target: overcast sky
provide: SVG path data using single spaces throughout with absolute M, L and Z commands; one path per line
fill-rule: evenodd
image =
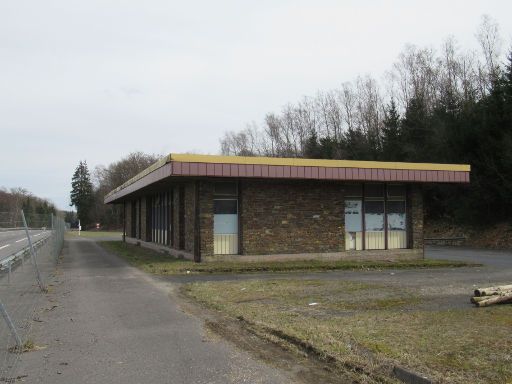
M 0 5 L 0 187 L 24 187 L 39 196 L 51 199 L 62 209 L 69 209 L 70 178 L 79 160 L 86 159 L 92 171 L 97 164 L 107 165 L 136 150 L 152 153 L 186 152 L 215 153 L 219 152 L 219 139 L 225 131 L 242 129 L 249 122 L 261 123 L 267 112 L 280 110 L 283 105 L 352 80 L 358 75 L 370 74 L 380 80 L 407 43 L 438 48 L 449 35 L 455 36 L 462 50 L 479 49 L 474 35 L 484 13 L 499 23 L 506 50 L 512 41 L 512 0 L 452 1 L 366 1 L 278 0 L 194 1 L 148 0 L 141 1 L 73 0 L 1 0 Z

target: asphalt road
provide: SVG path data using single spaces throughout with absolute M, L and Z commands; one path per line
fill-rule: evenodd
M 199 319 L 181 311 L 169 284 L 160 282 L 101 249 L 93 240 L 73 238 L 66 241 L 63 253 L 63 260 L 48 298 L 47 308 L 40 312 L 38 322 L 33 323 L 32 338 L 36 345 L 46 346 L 41 350 L 23 354 L 18 369 L 17 376 L 26 376 L 23 381 L 32 383 L 73 384 L 118 383 L 129 384 L 150 383 L 217 384 L 232 383 L 291 383 L 296 381 L 289 378 L 288 374 L 257 360 L 250 355 L 216 336 L 207 332 Z
M 26 235 L 25 230 L 11 230 L 7 231 L 0 231 L 0 261 L 5 258 L 8 257 L 25 248 L 28 247 L 28 241 Z M 33 242 L 35 242 L 50 236 L 51 234 L 51 230 L 43 230 L 39 229 L 37 230 L 29 230 L 29 233 Z

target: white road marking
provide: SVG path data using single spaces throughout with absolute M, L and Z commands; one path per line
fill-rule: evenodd
M 16 243 L 23 241 L 24 241 L 28 240 L 25 238 L 21 238 L 23 239 L 16 240 Z
M 3 246 L 2 247 L 1 245 L 0 250 L 5 248 L 11 245 L 9 244 Z
M 40 233 L 35 235 L 33 236 L 35 237 L 39 236 L 43 233 Z

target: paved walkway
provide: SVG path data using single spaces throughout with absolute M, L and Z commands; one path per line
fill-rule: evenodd
M 36 345 L 45 345 L 45 349 L 24 354 L 18 368 L 18 375 L 27 375 L 24 382 L 60 384 L 129 383 L 293 383 L 287 374 L 256 360 L 246 353 L 212 335 L 205 334 L 201 321 L 180 311 L 167 283 L 152 278 L 103 251 L 94 241 L 79 238 L 66 241 L 63 260 L 55 284 L 51 290 L 47 307 L 40 315 L 41 323 L 36 322 L 32 334 Z

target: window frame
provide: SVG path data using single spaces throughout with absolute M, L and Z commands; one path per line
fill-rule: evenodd
M 366 201 L 374 201 L 383 202 L 383 222 L 384 248 L 380 250 L 390 250 L 389 245 L 388 202 L 403 202 L 404 206 L 405 222 L 405 228 L 404 230 L 406 238 L 406 248 L 391 248 L 394 249 L 410 249 L 410 237 L 408 200 L 408 189 L 407 184 L 403 183 L 361 183 L 361 196 L 357 197 L 352 194 L 344 194 L 344 201 L 350 200 L 353 201 L 361 201 L 362 246 L 362 250 L 375 250 L 366 248 L 366 235 L 367 231 L 366 226 Z M 374 196 L 368 197 L 366 192 L 367 186 L 374 184 L 382 184 L 383 188 L 383 197 L 378 197 Z M 403 196 L 388 196 L 388 185 L 401 186 L 404 190 Z M 346 223 L 344 223 L 345 227 L 345 237 L 346 235 Z

